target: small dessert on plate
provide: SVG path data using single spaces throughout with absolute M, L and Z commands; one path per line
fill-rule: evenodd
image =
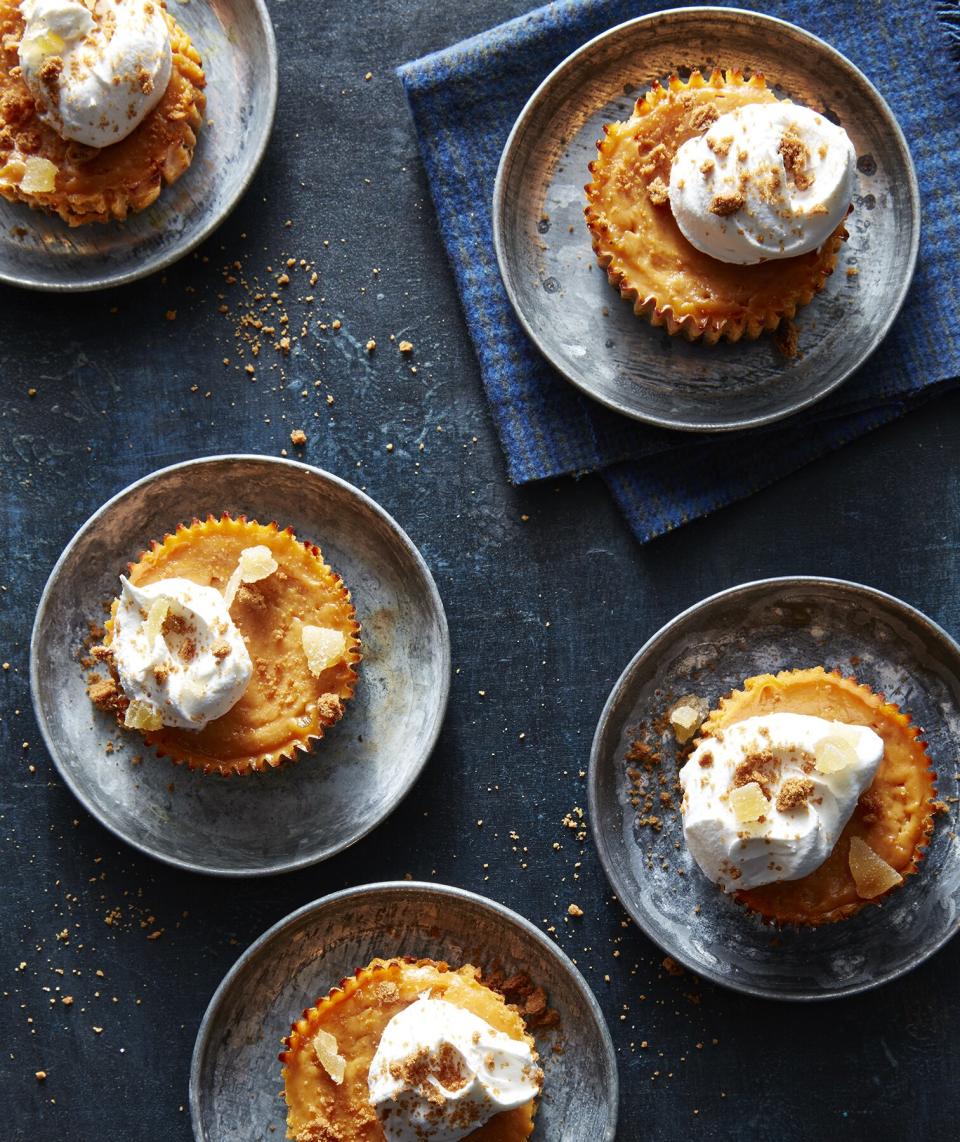
M 300 1142 L 426 1142 L 431 1139 L 441 1142 L 520 1142 L 530 1136 L 543 1077 L 533 1041 L 518 1010 L 482 981 L 478 969 L 468 965 L 454 971 L 441 961 L 377 958 L 322 998 L 294 1024 L 280 1056 L 288 1114 L 288 1138 Z
M 740 71 L 715 69 L 708 79 L 696 70 L 685 83 L 674 76 L 665 87 L 657 83 L 639 99 L 629 120 L 607 125 L 593 162 L 585 212 L 596 256 L 612 284 L 653 324 L 705 343 L 757 338 L 764 330 L 774 330 L 814 297 L 833 271 L 841 243 L 848 237 L 843 223 L 851 206 L 856 156 L 847 132 L 816 111 L 776 97 L 758 73 L 746 80 Z
M 684 835 L 689 851 L 706 876 L 752 911 L 781 924 L 818 925 L 844 919 L 887 894 L 917 870 L 933 827 L 934 777 L 925 745 L 907 714 L 855 680 L 814 667 L 749 678 L 710 712 L 680 775 Z
M 297 540 L 291 530 L 225 515 L 183 525 L 141 555 L 121 580 L 121 594 L 113 602 L 103 641 L 93 648 L 93 657 L 109 671 L 89 676 L 88 691 L 95 704 L 116 714 L 121 725 L 141 732 L 158 753 L 197 769 L 229 775 L 277 766 L 306 749 L 340 718 L 355 686 L 360 655 L 359 628 L 347 588 L 324 561 L 318 547 Z
M 187 34 L 170 15 L 163 0 L 0 0 L 0 195 L 57 214 L 71 226 L 122 219 L 153 204 L 165 183 L 174 183 L 190 166 L 205 105 L 202 62 Z

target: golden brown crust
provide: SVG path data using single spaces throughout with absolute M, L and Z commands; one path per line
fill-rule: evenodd
M 57 214 L 71 227 L 93 222 L 123 221 L 129 214 L 145 209 L 157 199 L 164 184 L 172 184 L 190 167 L 205 106 L 205 79 L 201 59 L 186 33 L 165 10 L 171 38 L 172 58 L 171 78 L 163 98 L 138 127 L 124 140 L 100 150 L 63 139 L 37 116 L 34 101 L 19 72 L 17 51 L 24 24 L 17 0 L 0 0 L 0 196 Z M 20 187 L 27 158 L 36 156 L 52 162 L 57 168 L 55 189 L 48 192 L 31 192 Z
M 776 101 L 760 74 L 745 80 L 741 72 L 715 69 L 708 79 L 696 70 L 685 83 L 673 76 L 665 87 L 657 83 L 638 100 L 630 120 L 604 126 L 604 138 L 597 143 L 598 158 L 591 163 L 585 214 L 597 260 L 621 295 L 632 302 L 635 313 L 672 334 L 714 345 L 719 340 L 756 339 L 764 330 L 775 330 L 783 318 L 792 318 L 823 286 L 835 267 L 838 250 L 848 234 L 842 223 L 818 251 L 786 259 L 776 259 L 748 266 L 726 264 L 695 249 L 680 232 L 664 193 L 674 155 L 681 144 L 704 131 L 722 114 L 749 103 Z M 735 209 L 733 200 L 718 199 L 714 207 L 720 216 Z
M 296 539 L 291 529 L 280 530 L 275 523 L 266 525 L 226 515 L 197 520 L 156 542 L 129 567 L 129 579 L 135 586 L 178 575 L 204 585 L 223 588 L 245 548 L 262 545 L 268 547 L 279 568 L 265 580 L 240 586 L 230 613 L 250 652 L 255 672 L 244 694 L 228 712 L 198 731 L 167 727 L 145 733 L 147 743 L 178 764 L 227 776 L 275 767 L 298 756 L 340 718 L 355 689 L 360 653 L 359 628 L 348 589 L 324 561 L 319 548 Z M 344 654 L 317 677 L 309 672 L 302 639 L 303 624 L 341 631 L 345 640 Z M 113 618 L 107 624 L 104 646 L 110 648 Z
M 367 1074 L 385 1025 L 426 990 L 470 1011 L 513 1038 L 525 1040 L 536 1058 L 535 1045 L 519 1012 L 481 980 L 479 970 L 468 964 L 454 971 L 443 961 L 407 958 L 375 959 L 321 998 L 294 1023 L 279 1058 L 283 1065 L 284 1096 L 288 1106 L 288 1138 L 303 1142 L 382 1142 L 383 1132 L 368 1099 Z M 499 1113 L 465 1137 L 472 1142 L 523 1142 L 533 1131 L 536 1099 L 521 1107 Z M 316 1056 L 312 1041 L 320 1030 L 333 1035 L 346 1066 L 342 1084 L 335 1083 Z
M 725 728 L 746 718 L 780 712 L 808 714 L 871 728 L 884 740 L 884 756 L 871 787 L 862 796 L 832 853 L 818 869 L 797 881 L 783 881 L 736 893 L 737 900 L 766 919 L 782 924 L 816 926 L 837 921 L 856 914 L 868 901 L 861 898 L 849 866 L 850 838 L 857 836 L 904 878 L 917 871 L 933 828 L 935 778 L 924 741 L 906 713 L 856 680 L 818 667 L 758 676 L 746 680 L 743 687 L 723 698 L 701 728 L 702 738 L 714 737 Z

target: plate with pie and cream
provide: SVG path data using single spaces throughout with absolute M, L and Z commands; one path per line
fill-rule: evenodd
M 591 398 L 631 418 L 678 430 L 718 432 L 766 425 L 812 405 L 842 384 L 880 344 L 899 312 L 913 276 L 921 234 L 919 192 L 912 159 L 894 114 L 866 75 L 823 40 L 791 24 L 759 13 L 723 8 L 692 7 L 658 12 L 616 26 L 579 48 L 544 80 L 519 116 L 502 154 L 492 204 L 494 244 L 505 289 L 523 329 L 558 372 Z
M 960 889 L 960 859 L 955 850 L 958 789 L 954 743 L 960 728 L 960 646 L 938 625 L 909 605 L 879 590 L 840 580 L 802 577 L 764 580 L 728 589 L 697 604 L 668 623 L 641 648 L 610 693 L 594 739 L 590 769 L 590 818 L 601 859 L 619 899 L 643 930 L 679 962 L 714 982 L 757 995 L 789 999 L 827 998 L 859 992 L 896 978 L 931 955 L 955 933 Z
M 441 598 L 425 561 L 397 522 L 359 489 L 321 469 L 286 459 L 229 454 L 193 460 L 154 472 L 117 493 L 82 525 L 52 570 L 38 607 L 31 643 L 31 690 L 38 726 L 65 784 L 100 823 L 138 850 L 181 869 L 239 878 L 304 868 L 338 853 L 368 833 L 402 801 L 424 769 L 440 732 L 450 687 L 450 640 Z
M 372 884 L 333 893 L 298 910 L 269 930 L 242 955 L 213 996 L 197 1034 L 190 1079 L 191 1114 L 197 1142 L 251 1142 L 273 1136 L 301 1142 L 346 1138 L 383 1142 L 428 1141 L 520 1142 L 524 1139 L 590 1139 L 613 1142 L 617 1127 L 618 1081 L 615 1053 L 601 1010 L 576 967 L 549 936 L 503 905 L 456 887 L 403 881 Z
M 60 292 L 100 289 L 129 282 L 163 268 L 195 248 L 223 220 L 243 194 L 263 156 L 271 130 L 277 95 L 277 58 L 271 22 L 263 0 L 232 0 L 222 5 L 161 0 L 0 0 L 0 282 Z

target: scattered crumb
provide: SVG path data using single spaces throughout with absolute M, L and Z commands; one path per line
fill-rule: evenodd
M 657 176 L 648 185 L 647 190 L 648 196 L 652 204 L 658 206 L 666 204 L 669 200 L 669 192 L 668 188 L 661 177 Z
M 773 336 L 776 348 L 785 359 L 795 359 L 800 356 L 798 347 L 799 333 L 797 326 L 790 318 L 781 321 Z

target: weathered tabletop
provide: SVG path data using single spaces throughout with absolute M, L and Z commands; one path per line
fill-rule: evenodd
M 643 548 L 636 545 L 596 478 L 518 489 L 508 487 L 393 66 L 524 10 L 523 0 L 484 0 L 474 5 L 314 5 L 305 0 L 272 0 L 282 68 L 276 134 L 247 199 L 204 249 L 164 275 L 115 293 L 69 298 L 2 292 L 3 455 L 2 674 L 0 829 L 4 869 L 0 908 L 3 1137 L 13 1139 L 141 1140 L 190 1138 L 186 1082 L 195 1032 L 212 991 L 243 948 L 288 911 L 335 888 L 410 874 L 484 892 L 547 927 L 579 965 L 604 1008 L 620 1056 L 622 1138 L 947 1138 L 960 1112 L 960 1063 L 951 1016 L 960 1001 L 960 942 L 894 985 L 848 1001 L 796 1007 L 749 999 L 663 970 L 663 953 L 624 921 L 589 841 L 580 846 L 561 820 L 585 801 L 584 767 L 597 717 L 613 680 L 646 637 L 684 606 L 735 582 L 772 574 L 815 573 L 856 579 L 899 595 L 959 634 L 960 396 L 950 397 L 829 457 L 743 503 Z M 450 619 L 456 675 L 441 744 L 414 792 L 376 833 L 329 863 L 293 876 L 229 883 L 170 870 L 119 844 L 84 812 L 59 782 L 29 710 L 28 636 L 41 588 L 64 543 L 95 508 L 131 480 L 167 463 L 226 450 L 278 454 L 285 448 L 362 486 L 406 527 L 433 570 Z M 238 306 L 287 256 L 317 264 L 313 324 L 341 319 L 340 332 L 319 330 L 287 358 L 266 350 L 251 381 L 238 354 Z M 239 260 L 246 285 L 226 283 L 224 269 Z M 390 333 L 415 343 L 411 360 L 400 357 Z M 290 447 L 293 428 L 306 430 L 307 446 Z M 291 326 L 304 315 L 291 301 Z

